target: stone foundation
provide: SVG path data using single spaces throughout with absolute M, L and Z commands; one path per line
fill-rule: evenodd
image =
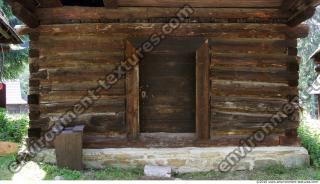
M 198 172 L 216 170 L 214 171 L 219 171 L 219 164 L 231 153 L 238 147 L 225 147 L 203 148 L 189 148 L 134 148 L 84 149 L 83 151 L 84 163 L 87 168 L 93 168 L 100 169 L 109 166 L 124 167 L 122 168 L 133 167 L 142 167 L 145 165 L 149 165 L 170 166 L 174 171 L 179 173 Z M 259 147 L 256 148 L 239 162 L 232 170 L 248 170 L 261 169 L 273 164 L 281 164 L 289 168 L 291 168 L 309 165 L 309 156 L 307 150 L 302 147 Z M 42 153 L 38 155 L 46 162 L 51 163 L 56 163 L 55 154 L 53 149 L 42 151 Z M 235 154 L 231 154 L 230 163 L 231 163 L 236 159 Z

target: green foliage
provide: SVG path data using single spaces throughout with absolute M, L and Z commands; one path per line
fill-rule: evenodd
M 308 87 L 313 83 L 316 78 L 315 66 L 313 61 L 309 59 L 313 52 L 318 48 L 320 41 L 320 9 L 318 8 L 316 13 L 315 14 L 312 19 L 310 19 L 306 22 L 310 28 L 309 35 L 309 36 L 303 39 L 299 39 L 298 46 L 298 54 L 301 58 L 300 64 L 299 79 L 300 77 L 299 84 L 299 91 L 300 97 L 305 97 L 303 98 L 308 100 L 302 102 L 301 106 L 302 104 L 303 109 L 314 117 L 315 116 L 316 106 L 316 101 L 313 95 L 309 95 L 307 92 Z
M 8 166 L 14 159 L 15 161 L 15 156 L 13 155 L 8 155 L 6 156 L 0 156 L 0 180 L 11 180 L 12 176 L 13 178 L 13 173 L 8 170 Z
M 28 52 L 26 48 L 25 50 L 11 51 L 2 53 L 1 47 L 0 49 L 0 58 L 1 62 L 3 60 L 3 73 L 0 77 L 1 80 L 6 79 L 16 79 L 27 65 Z M 11 26 L 14 26 L 22 23 L 12 14 L 11 10 L 7 4 L 2 0 L 0 0 L 0 8 L 1 10 L 5 15 L 9 22 Z M 28 38 L 26 37 L 21 38 L 26 41 Z
M 280 164 L 275 164 L 277 165 L 271 165 L 269 166 L 265 169 L 266 173 L 273 174 L 283 174 L 287 172 L 288 170 L 284 165 Z
M 110 168 L 106 168 L 103 170 L 97 171 L 95 174 L 95 179 L 98 180 L 132 180 L 136 179 L 140 176 L 143 176 L 143 170 L 139 168 L 133 169 L 123 169 L 119 168 L 109 167 Z
M 77 171 L 74 171 L 66 169 L 61 169 L 53 165 L 43 164 L 41 164 L 41 168 L 46 172 L 46 176 L 45 179 L 47 180 L 54 179 L 55 176 L 61 176 L 66 180 L 79 180 L 81 177 L 81 172 Z
M 204 172 L 196 173 L 178 174 L 174 177 L 188 180 L 320 180 L 320 169 L 310 167 L 300 168 L 292 168 L 288 169 L 280 165 L 274 165 L 270 166 L 263 170 L 243 171 L 225 172 L 227 173 L 215 172 Z
M 143 176 L 143 170 L 139 168 L 140 169 L 125 169 L 110 167 L 108 167 L 102 170 L 86 170 L 81 172 L 79 171 L 74 171 L 67 169 L 61 169 L 54 165 L 45 164 L 41 164 L 41 168 L 46 172 L 46 176 L 45 179 L 47 180 L 51 180 L 55 178 L 57 176 L 62 176 L 64 179 L 69 180 L 133 180 L 137 179 L 141 176 Z
M 7 116 L 4 109 L 0 109 L 0 141 L 11 141 L 19 143 L 22 143 L 23 139 L 26 137 L 28 126 L 28 118 L 25 116 L 18 117 L 14 118 L 10 117 Z
M 29 89 L 29 79 L 30 75 L 29 70 L 29 66 L 27 65 L 24 69 L 22 73 L 20 73 L 19 79 L 21 86 L 21 90 L 23 99 L 27 99 L 27 97 Z
M 320 168 L 320 130 L 317 128 L 313 128 L 305 123 L 302 123 L 298 130 L 299 135 L 301 140 L 301 144 L 308 150 L 313 165 Z
M 12 13 L 10 8 L 8 7 L 7 3 L 4 2 L 4 0 L 0 0 L 0 7 L 2 12 L 4 13 L 6 17 L 10 19 L 14 17 Z
M 6 79 L 16 79 L 23 71 L 25 69 L 28 62 L 27 60 L 28 56 L 28 52 L 25 48 L 25 50 L 14 51 L 6 52 L 3 57 L 4 59 L 4 69 L 3 78 Z

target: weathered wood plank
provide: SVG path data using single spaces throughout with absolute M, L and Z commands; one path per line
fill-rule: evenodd
M 40 87 L 39 92 L 40 90 L 41 94 L 45 94 L 50 92 L 53 91 L 86 91 L 86 92 L 91 89 L 95 89 L 99 84 L 97 80 L 90 81 L 86 81 L 76 80 L 72 82 L 62 82 L 64 81 L 58 82 L 44 81 L 40 81 Z M 103 94 L 119 94 L 124 94 L 125 88 L 125 82 L 123 81 L 119 81 L 118 83 L 113 86 L 110 90 L 104 92 L 103 90 L 102 93 Z
M 197 138 L 200 140 L 204 140 L 209 139 L 209 115 L 210 117 L 209 110 L 210 112 L 209 101 L 210 97 L 209 96 L 210 83 L 209 74 L 210 66 L 209 45 L 208 40 L 206 40 L 204 44 L 197 50 L 196 57 L 196 130 Z
M 46 8 L 57 7 L 61 7 L 62 5 L 61 1 L 59 0 L 36 0 L 38 1 L 40 5 L 39 7 L 42 8 Z
M 113 136 L 126 133 L 125 113 L 124 111 L 114 112 L 109 112 L 105 111 L 107 112 L 95 113 L 97 112 L 92 112 L 84 113 L 80 115 L 73 121 L 68 124 L 68 126 L 85 125 L 85 133 L 94 134 L 94 133 L 98 134 L 102 135 L 101 134 L 109 136 Z M 53 123 L 58 122 L 60 118 L 65 114 L 61 113 L 50 113 L 49 116 L 52 120 Z M 46 118 L 49 115 L 45 115 Z
M 84 166 L 82 160 L 82 156 L 83 134 L 83 126 L 81 126 L 78 131 L 74 130 L 65 130 L 55 138 L 54 142 L 56 155 L 57 163 L 58 167 L 63 168 L 67 168 L 75 170 L 82 170 Z
M 103 0 L 104 6 L 107 8 L 117 8 L 118 6 L 118 0 Z
M 289 101 L 286 99 L 270 99 L 266 100 L 266 98 L 247 97 L 245 96 L 232 97 L 222 96 L 211 96 L 211 106 L 213 110 L 218 111 L 236 112 L 255 113 L 261 114 L 262 112 L 263 114 L 270 113 L 275 113 L 280 111 L 283 105 L 287 103 Z
M 288 47 L 296 47 L 296 41 L 294 40 L 287 40 L 255 39 L 220 39 L 216 38 L 218 39 L 211 39 L 209 43 L 210 43 L 211 49 L 214 54 L 219 53 L 246 53 L 255 54 L 253 53 L 260 54 L 287 54 L 288 50 Z
M 116 9 L 109 9 L 97 7 L 96 8 L 88 7 L 71 7 L 51 8 L 42 8 L 37 10 L 37 14 L 40 19 L 41 24 L 66 23 L 79 21 L 96 22 L 102 22 L 108 20 L 121 20 L 125 22 L 153 19 L 151 20 L 155 21 L 156 19 L 165 20 L 162 18 L 176 17 L 176 13 L 178 12 L 179 8 L 168 8 L 146 7 L 120 7 Z M 192 19 L 200 18 L 211 22 L 215 20 L 231 20 L 240 19 L 244 22 L 243 20 L 248 20 L 245 22 L 272 22 L 276 20 L 283 20 L 284 23 L 288 19 L 289 15 L 280 11 L 279 9 L 267 9 L 237 8 L 194 8 L 194 12 L 192 15 Z
M 212 115 L 213 117 L 211 120 L 211 129 L 216 131 L 219 130 L 240 130 L 242 129 L 249 130 L 251 129 L 253 131 L 263 127 L 266 123 L 271 123 L 271 118 L 275 115 L 273 114 L 267 114 L 247 113 L 225 112 L 212 111 Z M 273 128 L 278 129 L 291 129 L 296 128 L 300 125 L 298 121 L 293 121 L 288 118 L 281 123 L 276 127 Z
M 297 64 L 298 60 L 296 56 L 291 56 L 280 54 L 261 54 L 231 53 L 212 53 L 211 62 L 211 68 L 215 67 L 216 66 L 228 66 L 241 67 L 245 66 L 256 67 L 269 67 L 276 68 L 287 67 L 288 64 Z
M 230 146 L 239 145 L 239 141 L 248 137 L 250 133 L 243 135 L 212 135 L 210 140 L 204 141 L 197 141 L 194 134 L 189 134 L 191 133 L 181 135 L 173 134 L 161 134 L 155 135 L 155 133 L 150 134 L 141 134 L 139 141 L 131 141 L 124 138 L 100 137 L 93 136 L 87 135 L 84 136 L 84 148 L 98 148 L 105 147 L 116 148 L 139 147 L 143 148 L 148 147 L 172 148 L 183 147 L 192 147 L 194 146 L 199 147 L 222 146 Z M 256 146 L 279 146 L 279 137 L 283 134 L 272 134 L 267 137 L 263 142 Z M 158 141 L 162 139 L 164 141 Z
M 127 126 L 128 136 L 129 139 L 137 139 L 140 131 L 139 118 L 139 96 L 140 98 L 139 89 L 139 66 L 137 65 L 131 70 L 126 73 L 126 92 L 127 96 L 126 115 Z M 126 54 L 126 58 L 130 58 L 135 54 L 136 54 L 135 50 L 136 50 L 128 40 L 126 43 L 126 48 L 125 52 Z
M 172 34 L 172 36 L 201 36 L 210 37 L 229 33 L 238 34 L 249 37 L 253 35 L 260 35 L 260 36 L 274 34 L 281 35 L 285 35 L 289 38 L 293 38 L 304 37 L 308 35 L 308 27 L 304 25 L 300 25 L 296 27 L 292 28 L 284 24 L 247 24 L 243 23 L 225 24 L 195 23 L 191 24 L 185 23 L 180 24 L 180 29 L 175 30 Z M 89 24 L 83 23 L 83 24 L 49 25 L 43 25 L 38 28 L 38 31 L 43 35 L 49 36 L 50 35 L 60 36 L 63 35 L 71 35 L 76 36 L 93 34 L 113 36 L 122 36 L 126 37 L 129 33 L 132 36 L 148 36 L 153 33 L 161 31 L 162 24 L 158 23 L 154 23 L 150 24 L 146 23 L 119 23 L 115 24 L 109 23 L 110 24 L 103 23 Z
M 110 97 L 109 99 L 103 100 L 99 100 L 95 102 L 91 99 L 86 99 L 84 100 L 80 99 L 76 101 L 58 103 L 40 104 L 39 108 L 40 108 L 41 115 L 47 114 L 48 115 L 52 113 L 53 114 L 60 113 L 64 113 L 75 108 L 82 110 L 86 110 L 86 112 L 94 112 L 98 113 L 105 112 L 117 112 L 124 111 L 125 107 L 125 101 L 123 97 Z
M 287 99 L 288 96 L 294 96 L 298 94 L 298 89 L 295 87 L 290 87 L 285 85 L 281 86 L 277 85 L 272 85 L 272 83 L 261 83 L 251 82 L 229 81 L 223 81 L 213 80 L 211 86 L 211 95 L 214 96 L 218 96 L 233 97 L 240 96 L 256 98 L 265 98 L 266 100 L 275 99 Z
M 190 5 L 192 7 L 243 7 L 254 8 L 258 7 L 265 8 L 265 7 L 272 8 L 277 8 L 281 6 L 282 0 L 243 0 L 239 1 L 235 0 L 222 1 L 218 0 L 204 0 L 200 1 L 188 0 L 165 0 L 161 1 L 155 0 L 143 0 L 145 1 L 137 0 L 118 0 L 118 2 L 119 6 L 134 7 L 147 7 L 145 6 L 154 7 L 182 7 L 186 4 Z
M 276 72 L 270 73 L 272 72 L 261 72 L 237 71 L 237 68 L 231 68 L 230 70 L 222 69 L 217 69 L 211 70 L 211 73 L 210 78 L 213 80 L 229 80 L 246 81 L 265 82 L 280 83 L 287 84 L 291 86 L 297 86 L 298 74 L 298 72 L 292 72 L 286 71 Z

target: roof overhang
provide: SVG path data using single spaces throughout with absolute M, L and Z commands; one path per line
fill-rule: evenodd
M 109 9 L 115 9 L 123 7 L 181 7 L 181 4 L 188 4 L 195 8 L 244 8 L 267 9 L 271 9 L 269 8 L 278 9 L 283 13 L 290 14 L 286 21 L 289 26 L 296 26 L 310 18 L 314 15 L 316 6 L 320 5 L 320 0 L 243 0 L 239 1 L 235 0 L 220 1 L 222 0 L 202 1 L 188 0 L 181 2 L 174 0 L 159 1 L 149 0 L 140 1 L 134 0 L 94 0 L 94 2 L 98 2 L 94 5 L 99 5 Z M 13 13 L 29 27 L 34 29 L 40 25 L 39 17 L 37 15 L 37 9 L 50 8 L 60 8 L 66 6 L 75 5 L 80 6 L 83 4 L 65 3 L 72 1 L 56 0 L 39 0 L 35 1 L 31 0 L 6 0 L 10 5 L 12 7 Z M 72 2 L 81 2 L 73 0 Z
M 22 42 L 22 41 L 15 31 L 10 25 L 4 16 L 0 14 L 0 43 L 9 44 L 21 44 Z

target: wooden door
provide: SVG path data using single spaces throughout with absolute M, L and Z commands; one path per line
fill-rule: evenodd
M 145 58 L 140 62 L 139 67 L 140 93 L 140 131 L 144 133 L 164 132 L 171 133 L 195 133 L 195 129 L 196 125 L 195 121 L 196 105 L 195 91 L 196 85 L 196 58 L 197 42 L 191 39 L 176 39 L 167 40 L 161 43 L 160 46 L 150 53 L 146 54 Z

